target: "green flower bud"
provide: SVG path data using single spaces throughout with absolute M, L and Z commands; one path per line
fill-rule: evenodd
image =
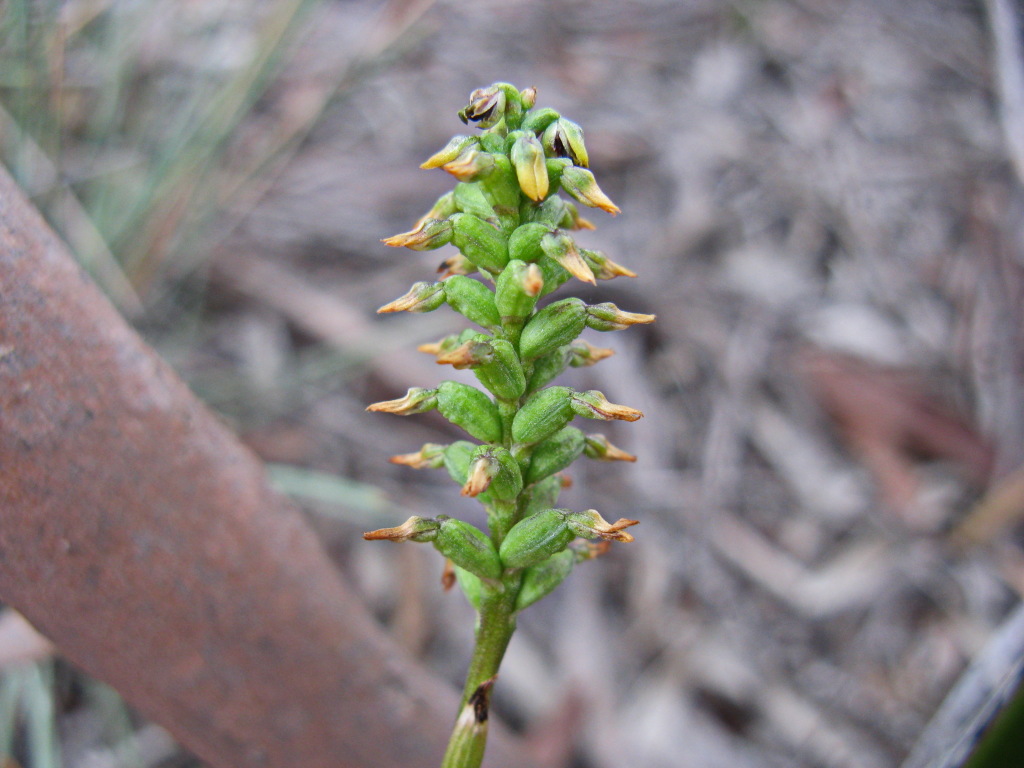
M 488 287 L 470 277 L 456 275 L 445 279 L 442 283 L 445 298 L 450 306 L 457 312 L 471 321 L 489 329 L 499 329 L 501 325 L 501 320 L 495 305 L 494 294 Z
M 440 524 L 433 540 L 434 547 L 455 565 L 481 578 L 488 579 L 499 579 L 502 572 L 502 565 L 493 543 L 486 535 L 469 523 L 442 515 L 437 518 Z
M 446 302 L 443 282 L 416 282 L 406 294 L 379 308 L 376 313 L 391 313 L 401 311 L 407 311 L 415 313 L 423 313 L 433 311 Z
M 484 442 L 495 443 L 502 439 L 502 429 L 501 420 L 496 406 L 487 395 L 474 387 L 460 382 L 444 381 L 436 390 L 436 399 L 437 409 L 447 420 L 463 429 L 472 436 Z
M 570 203 L 556 195 L 548 197 L 543 203 L 531 209 L 532 222 L 547 225 L 549 231 L 565 226 L 566 221 L 571 221 Z
M 576 535 L 566 523 L 567 510 L 547 509 L 522 520 L 511 529 L 503 541 L 499 550 L 500 561 L 507 568 L 524 568 L 539 564 L 558 552 L 564 550 Z
M 444 338 L 437 342 L 426 343 L 418 346 L 418 351 L 437 356 L 444 354 L 481 335 L 473 329 L 466 329 L 458 334 L 451 335 Z
M 494 357 L 494 351 L 487 337 L 478 334 L 476 338 L 471 339 L 459 346 L 437 355 L 436 360 L 437 364 L 449 364 L 458 369 L 475 368 L 490 362 Z
M 479 610 L 483 593 L 483 587 L 479 578 L 463 568 L 456 566 L 454 568 L 457 581 L 468 601 L 475 609 Z
M 586 444 L 584 450 L 585 455 L 589 458 L 602 461 L 621 461 L 636 462 L 636 457 L 610 443 L 604 435 L 600 434 L 594 434 L 586 436 Z
M 455 204 L 460 212 L 471 214 L 493 225 L 498 224 L 498 216 L 478 182 L 473 184 L 460 182 L 456 185 L 453 195 Z
M 393 400 L 380 402 L 372 404 L 366 408 L 366 411 L 391 413 L 398 415 L 409 415 L 422 413 L 432 410 L 437 407 L 437 398 L 438 390 L 432 390 L 414 387 L 409 389 L 404 397 Z
M 446 446 L 432 443 L 428 443 L 423 445 L 418 452 L 393 456 L 388 460 L 394 464 L 408 466 L 415 469 L 438 468 L 443 467 Z
M 544 281 L 544 287 L 542 288 L 541 297 L 545 296 L 551 293 L 570 279 L 571 275 L 554 260 L 544 256 L 537 263 Z
M 496 155 L 480 151 L 475 147 L 471 147 L 453 160 L 443 165 L 442 168 L 461 182 L 470 183 L 484 179 L 494 171 Z
M 526 196 L 535 201 L 541 201 L 547 196 L 549 189 L 549 183 L 544 150 L 539 140 L 531 134 L 527 133 L 516 139 L 511 148 L 510 157 L 512 164 L 515 169 L 520 187 Z
M 531 131 L 536 134 L 543 133 L 546 128 L 560 117 L 559 113 L 553 109 L 545 107 L 540 109 L 530 111 L 523 120 L 521 129 Z
M 453 236 L 453 223 L 447 219 L 427 219 L 420 221 L 413 230 L 386 238 L 381 241 L 392 247 L 406 247 L 416 251 L 423 251 L 436 249 L 450 242 Z
M 570 166 L 564 168 L 560 176 L 561 189 L 585 205 L 602 209 L 614 215 L 618 214 L 620 210 L 602 191 L 590 171 L 580 167 Z
M 621 420 L 633 422 L 644 416 L 641 411 L 627 406 L 610 403 L 601 392 L 594 390 L 581 393 L 575 391 L 571 396 L 571 409 L 577 414 L 588 418 L 604 420 Z
M 468 441 L 456 441 L 445 448 L 443 455 L 444 466 L 453 480 L 461 486 L 466 483 L 473 454 L 478 446 Z
M 549 383 L 562 373 L 568 366 L 570 361 L 569 346 L 563 346 L 548 354 L 538 358 L 534 361 L 532 374 L 528 384 L 528 391 L 535 391 Z
M 496 279 L 495 292 L 495 306 L 503 321 L 522 320 L 530 315 L 544 286 L 542 274 L 538 266 L 513 259 Z
M 418 220 L 412 232 L 416 232 L 421 230 L 432 220 L 444 220 L 454 213 L 458 211 L 454 201 L 454 191 L 449 191 L 437 199 L 431 209 Z
M 542 141 L 545 151 L 551 156 L 569 158 L 575 166 L 587 168 L 589 164 L 588 156 L 583 140 L 583 130 L 578 124 L 564 118 L 560 118 L 548 126 L 544 132 Z
M 522 359 L 528 361 L 547 354 L 576 339 L 586 326 L 587 306 L 580 298 L 567 298 L 550 304 L 542 309 L 528 321 L 521 334 L 519 348 Z
M 572 397 L 575 393 L 569 387 L 555 386 L 538 391 L 528 399 L 514 417 L 512 425 L 512 437 L 515 442 L 521 444 L 533 444 L 548 438 L 568 424 L 573 417 Z
M 506 212 L 517 213 L 520 199 L 520 190 L 517 178 L 509 158 L 502 154 L 492 154 L 493 166 L 491 171 L 479 180 L 484 190 L 500 216 Z
M 464 213 L 457 213 L 450 218 L 454 227 L 452 241 L 457 248 L 469 259 L 480 268 L 496 274 L 504 268 L 509 259 L 506 241 L 497 229 L 476 216 Z
M 507 155 L 506 144 L 506 134 L 500 131 L 488 131 L 480 136 L 481 145 L 485 151 L 498 157 Z
M 656 316 L 652 315 L 626 312 L 618 309 L 616 305 L 609 302 L 588 306 L 586 310 L 586 325 L 594 330 L 603 331 L 611 331 L 622 330 L 636 324 L 648 324 L 655 321 Z
M 619 276 L 636 277 L 636 273 L 629 269 L 612 261 L 602 251 L 584 249 L 580 249 L 580 254 L 596 278 L 600 280 L 608 280 Z
M 558 223 L 559 228 L 575 230 L 592 230 L 596 229 L 595 225 L 588 220 L 580 216 L 577 207 L 573 204 L 563 200 L 565 207 L 565 213 Z
M 574 568 L 577 560 L 577 554 L 571 549 L 567 548 L 551 556 L 539 563 L 525 569 L 515 607 L 516 611 L 520 611 L 545 597 L 564 581 Z
M 572 167 L 571 161 L 564 158 L 548 158 L 545 162 L 549 179 L 549 183 L 552 188 L 557 190 L 558 186 L 561 182 L 562 177 L 565 170 Z
M 487 342 L 491 355 L 489 359 L 472 368 L 474 373 L 483 386 L 498 398 L 512 402 L 522 396 L 526 389 L 525 373 L 512 344 L 506 340 L 496 339 Z
M 568 512 L 565 517 L 566 524 L 575 535 L 590 539 L 600 538 L 606 541 L 616 541 L 628 543 L 634 540 L 632 535 L 624 531 L 625 528 L 636 525 L 639 521 L 621 518 L 614 523 L 609 523 L 594 509 L 579 513 Z
M 564 469 L 577 459 L 583 451 L 585 446 L 585 436 L 580 430 L 573 427 L 565 427 L 546 440 L 537 444 L 533 449 L 529 467 L 526 473 L 525 483 L 532 484 L 550 476 Z
M 441 167 L 451 162 L 470 149 L 478 147 L 481 140 L 477 137 L 457 135 L 451 138 L 444 147 L 419 166 L 423 169 L 431 169 Z
M 363 538 L 367 540 L 377 540 L 429 542 L 434 540 L 441 526 L 438 520 L 424 518 L 413 516 L 400 526 L 382 529 L 364 533 Z
M 568 350 L 569 354 L 569 364 L 573 367 L 588 367 L 609 357 L 615 353 L 613 349 L 596 347 L 584 340 L 577 340 L 570 345 Z
M 592 365 L 612 355 L 614 350 L 596 347 L 583 340 L 578 339 L 570 344 L 560 347 L 553 352 L 539 358 L 534 362 L 533 371 L 528 386 L 528 391 L 534 391 L 547 384 L 563 372 L 568 366 L 577 367 L 583 367 Z
M 592 284 L 596 284 L 593 272 L 580 254 L 572 237 L 561 231 L 545 234 L 541 240 L 542 250 L 546 255 L 579 280 Z
M 536 102 L 537 90 L 535 87 L 530 87 L 520 92 L 520 97 L 523 109 L 528 110 L 532 109 Z
M 508 241 L 508 251 L 511 259 L 516 259 L 526 262 L 535 262 L 545 254 L 541 246 L 542 239 L 552 231 L 551 227 L 543 223 L 531 222 L 517 227 L 511 234 Z
M 510 501 L 516 498 L 522 489 L 523 480 L 519 465 L 508 450 L 502 447 L 485 445 L 477 447 L 471 457 L 467 479 L 461 490 L 462 495 L 475 497 L 487 490 L 491 497 L 500 501 Z
M 553 475 L 535 484 L 526 491 L 527 497 L 524 518 L 550 508 L 554 508 L 564 487 L 564 478 L 559 475 Z

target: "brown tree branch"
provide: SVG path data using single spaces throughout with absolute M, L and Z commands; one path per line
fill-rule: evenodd
M 134 333 L 78 267 L 6 173 L 0 170 L 0 599 L 21 610 L 71 661 L 111 684 L 144 713 L 168 727 L 183 744 L 216 767 L 431 768 L 439 762 L 458 700 L 452 691 L 417 667 L 385 636 L 345 586 L 299 513 L 266 486 L 261 465 Z M 492 766 L 528 766 L 509 738 L 497 733 L 490 757 Z

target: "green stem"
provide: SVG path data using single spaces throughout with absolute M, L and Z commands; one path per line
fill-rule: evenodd
M 488 729 L 490 691 L 515 628 L 514 605 L 521 577 L 515 576 L 504 578 L 504 589 L 498 594 L 485 595 L 481 601 L 475 649 L 468 673 L 458 715 L 441 768 L 479 768 L 482 762 Z

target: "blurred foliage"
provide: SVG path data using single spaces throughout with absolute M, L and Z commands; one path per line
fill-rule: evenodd
M 19 666 L 5 670 L 0 678 L 0 757 L 6 761 L 12 758 L 21 735 L 24 743 L 20 745 L 27 757 L 26 768 L 58 768 L 61 764 L 59 744 L 57 735 L 53 661 L 45 661 Z
M 195 247 L 196 238 L 215 213 L 223 209 L 284 146 L 279 142 L 265 143 L 250 153 L 239 152 L 236 139 L 241 125 L 267 91 L 291 51 L 289 47 L 306 13 L 319 0 L 297 0 L 241 6 L 231 0 L 185 3 L 151 0 L 141 3 L 117 3 L 106 0 L 75 0 L 65 3 L 12 0 L 0 7 L 0 157 L 82 262 L 125 313 L 137 314 L 166 277 L 179 277 L 196 268 L 208 249 Z
M 968 760 L 964 763 L 964 768 L 1004 768 L 1024 765 L 1024 693 L 1024 685 L 1019 685 L 1015 694 L 1002 710 L 983 736 Z

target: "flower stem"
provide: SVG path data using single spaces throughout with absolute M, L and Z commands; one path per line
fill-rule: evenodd
M 467 676 L 459 712 L 441 768 L 479 768 L 482 762 L 488 729 L 490 692 L 509 642 L 515 629 L 514 605 L 521 578 L 517 575 L 504 579 L 504 589 L 499 593 L 483 596 L 480 607 L 475 649 Z

